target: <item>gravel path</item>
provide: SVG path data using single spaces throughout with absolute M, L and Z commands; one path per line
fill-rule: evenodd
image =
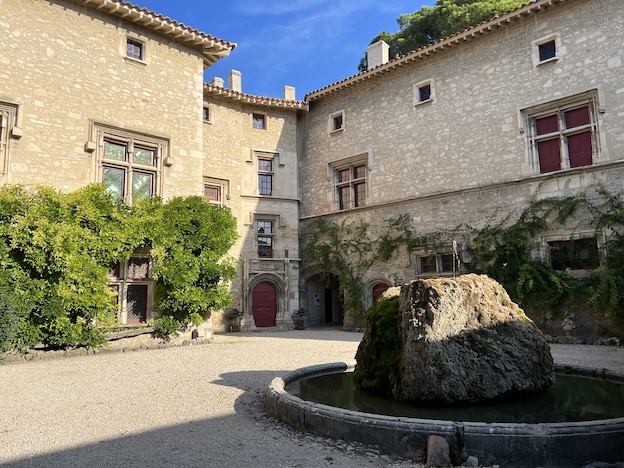
M 350 468 L 419 466 L 406 460 L 390 458 L 370 448 L 301 434 L 265 417 L 262 404 L 264 392 L 272 379 L 300 367 L 336 361 L 352 360 L 362 335 L 330 328 L 300 331 L 217 335 L 212 344 L 123 353 L 112 353 L 0 365 L 0 466 L 21 467 L 323 467 L 329 466 Z M 556 362 L 610 368 L 624 372 L 624 348 L 554 345 L 553 352 Z

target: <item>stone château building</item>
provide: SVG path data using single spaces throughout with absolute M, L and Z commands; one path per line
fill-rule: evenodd
M 598 182 L 615 191 L 624 190 L 624 4 L 619 0 L 539 0 L 390 61 L 385 43 L 369 46 L 368 70 L 307 94 L 304 101 L 296 101 L 293 87 L 285 87 L 283 99 L 244 94 L 241 74 L 233 69 L 226 84 L 219 77 L 205 84 L 203 72 L 237 46 L 125 1 L 113 0 L 5 0 L 0 3 L 0 123 L 0 184 L 49 185 L 66 192 L 99 181 L 130 203 L 136 195 L 171 197 L 203 194 L 212 203 L 228 206 L 237 219 L 240 238 L 230 253 L 240 259 L 238 276 L 231 286 L 244 328 L 292 327 L 291 313 L 305 309 L 307 324 L 342 323 L 341 301 L 335 278 L 322 276 L 318 267 L 303 255 L 306 234 L 315 220 L 363 219 L 378 233 L 385 218 L 407 214 L 419 232 L 426 233 L 468 222 L 480 226 L 522 210 L 534 197 L 572 195 Z M 410 251 L 381 266 L 373 266 L 364 276 L 367 302 L 396 281 L 449 273 L 450 244 L 435 253 Z M 596 267 L 609 232 L 597 237 L 592 228 L 581 223 L 573 229 L 553 229 L 536 238 L 538 257 L 550 262 L 549 251 L 561 243 L 572 242 L 582 270 Z M 137 278 L 122 267 L 114 281 L 120 292 L 120 323 L 147 321 L 157 313 L 152 305 L 153 285 L 148 268 Z M 130 265 L 149 265 L 149 259 L 137 252 Z M 220 314 L 214 314 L 215 330 L 227 327 Z

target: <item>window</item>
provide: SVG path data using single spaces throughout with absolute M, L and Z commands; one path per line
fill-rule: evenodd
M 270 220 L 265 220 L 259 219 L 256 221 L 257 227 L 257 242 L 258 256 L 261 258 L 273 258 L 273 253 L 274 227 L 274 222 Z
M 437 253 L 429 255 L 422 255 L 418 256 L 417 269 L 418 274 L 439 274 L 459 272 L 459 259 L 457 265 L 454 269 L 454 257 L 452 253 Z
M 9 146 L 11 138 L 20 138 L 22 135 L 21 129 L 18 125 L 18 105 L 4 102 L 0 102 L 0 175 L 7 174 L 9 166 Z
M 151 275 L 151 260 L 147 255 L 136 254 L 128 260 L 114 266 L 109 273 L 109 287 L 116 296 L 116 301 L 118 308 L 118 322 L 122 324 L 133 324 L 146 323 L 149 317 L 149 312 L 151 308 L 154 285 Z
M 202 117 L 204 122 L 211 122 L 211 117 L 210 108 L 208 107 L 203 107 Z
M 592 165 L 596 156 L 598 144 L 594 97 L 587 97 L 575 102 L 564 102 L 559 105 L 555 104 L 542 110 L 528 113 L 530 162 L 537 173 L 547 173 L 572 168 Z
M 331 166 L 334 172 L 335 198 L 338 210 L 343 210 L 360 207 L 366 205 L 366 181 L 367 177 L 366 156 L 353 159 L 346 163 L 336 163 Z
M 539 58 L 540 62 L 542 62 L 556 57 L 556 47 L 555 42 L 556 41 L 552 40 L 545 43 L 538 45 Z
M 329 133 L 339 132 L 344 130 L 345 118 L 344 111 L 341 111 L 331 114 L 329 118 Z
M 433 80 L 428 80 L 421 82 L 414 85 L 414 106 L 433 101 L 435 96 L 434 91 Z
M 543 64 L 553 62 L 559 60 L 560 56 L 558 54 L 560 47 L 560 36 L 557 34 L 553 34 L 533 41 L 533 61 L 535 66 L 539 66 Z
M 550 252 L 551 266 L 556 270 L 562 270 L 569 269 L 573 270 L 586 269 L 596 269 L 599 265 L 599 258 L 596 237 L 592 238 L 587 238 L 571 240 L 557 241 L 548 242 Z
M 266 129 L 266 116 L 265 114 L 253 113 L 252 116 L 252 124 L 253 128 L 260 129 Z
M 144 43 L 138 40 L 130 38 L 127 38 L 126 45 L 126 56 L 129 58 L 142 61 L 144 60 Z
M 273 195 L 273 158 L 258 158 L 258 192 L 260 195 L 264 195 L 268 196 Z
M 459 253 L 458 251 L 453 255 L 452 250 L 449 246 L 449 249 L 442 252 L 438 252 L 427 255 L 423 254 L 419 254 L 416 261 L 416 273 L 419 275 L 446 275 L 460 272 L 461 268 L 461 263 Z
M 207 184 L 205 185 L 204 186 L 204 197 L 211 202 L 213 202 L 220 203 L 222 198 L 221 194 L 220 187 Z
M 156 174 L 157 150 L 152 147 L 134 145 L 132 141 L 122 141 L 106 138 L 103 143 L 102 174 L 102 182 L 110 193 L 126 201 L 135 200 L 139 197 L 151 197 L 155 195 L 156 183 Z
M 430 84 L 428 84 L 421 87 L 419 87 L 419 102 L 422 102 L 427 101 L 431 99 L 431 88 Z
M 87 142 L 86 149 L 90 150 L 97 149 L 98 177 L 108 191 L 125 202 L 130 203 L 140 197 L 152 197 L 160 194 L 161 176 L 161 167 L 166 159 L 169 145 L 167 140 L 91 122 L 91 130 L 92 138 L 99 143 Z
M 205 177 L 204 180 L 204 196 L 210 203 L 220 205 L 225 205 L 225 200 L 229 200 L 229 181 L 224 179 L 212 178 Z

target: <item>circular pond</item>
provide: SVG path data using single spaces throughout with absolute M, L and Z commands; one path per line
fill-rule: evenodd
M 446 405 L 429 403 L 423 404 L 399 401 L 358 389 L 354 384 L 352 371 L 315 375 L 293 381 L 284 388 L 287 392 L 304 400 L 355 411 L 393 416 L 428 419 L 472 421 L 491 423 L 540 423 L 586 421 L 624 417 L 624 385 L 614 380 L 566 373 L 557 373 L 557 382 L 546 391 L 525 397 L 516 397 L 466 405 Z
M 559 467 L 581 465 L 592 461 L 611 462 L 622 461 L 621 448 L 624 444 L 624 375 L 604 371 L 558 366 L 558 384 L 546 392 L 526 399 L 473 406 L 433 407 L 429 405 L 405 405 L 367 393 L 365 397 L 354 388 L 349 375 L 355 367 L 353 362 L 330 364 L 299 369 L 281 378 L 274 379 L 268 390 L 267 407 L 270 414 L 296 428 L 324 436 L 376 445 L 386 452 L 410 458 L 424 456 L 428 436 L 435 434 L 446 438 L 450 445 L 453 462 L 459 464 L 469 455 L 477 456 L 480 463 L 519 467 Z

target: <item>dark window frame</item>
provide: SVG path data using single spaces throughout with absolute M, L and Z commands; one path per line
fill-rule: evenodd
M 361 207 L 366 205 L 366 200 L 367 182 L 368 176 L 365 161 L 355 161 L 348 165 L 342 165 L 334 168 L 335 188 L 337 207 L 339 211 Z
M 262 196 L 274 196 L 274 158 L 268 157 L 258 157 L 258 194 Z
M 553 39 L 548 41 L 538 44 L 537 49 L 538 47 L 539 62 L 541 63 L 552 59 L 557 58 L 557 50 L 556 43 L 555 39 Z
M 256 241 L 258 257 L 261 258 L 274 258 L 275 225 L 275 221 L 271 219 L 260 218 L 256 220 Z
M 598 245 L 596 237 L 587 237 L 584 238 L 554 241 L 548 242 L 550 256 L 550 260 L 552 268 L 559 271 L 569 270 L 594 270 L 600 266 L 600 259 Z
M 145 57 L 145 43 L 135 38 L 127 37 L 126 42 L 126 57 L 131 59 L 140 61 L 144 61 Z
M 252 113 L 252 128 L 257 129 L 266 130 L 267 128 L 267 118 L 266 114 L 260 113 Z

